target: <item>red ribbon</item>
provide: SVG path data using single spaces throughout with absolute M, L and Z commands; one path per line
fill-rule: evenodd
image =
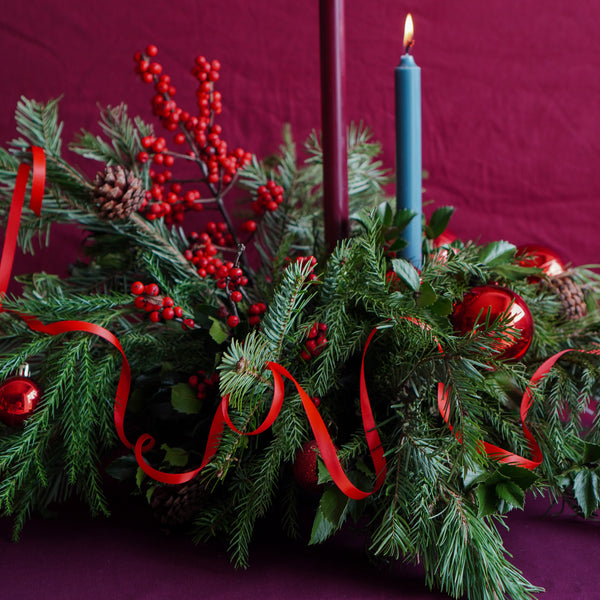
M 196 476 L 210 461 L 217 451 L 225 422 L 234 431 L 241 435 L 258 435 L 273 425 L 282 408 L 285 394 L 283 377 L 289 379 L 296 387 L 326 467 L 334 482 L 341 491 L 349 497 L 356 500 L 364 499 L 379 490 L 385 479 L 387 471 L 386 459 L 376 427 L 365 382 L 364 367 L 365 356 L 370 342 L 377 330 L 373 329 L 368 338 L 363 353 L 360 377 L 360 396 L 362 420 L 369 450 L 375 467 L 376 479 L 374 487 L 370 492 L 362 491 L 351 482 L 344 471 L 337 456 L 337 452 L 324 422 L 313 402 L 304 389 L 286 369 L 277 363 L 269 362 L 266 366 L 273 372 L 274 382 L 274 393 L 267 416 L 258 428 L 249 432 L 243 432 L 236 428 L 228 413 L 229 395 L 223 397 L 219 408 L 214 416 L 202 462 L 198 468 L 184 473 L 175 474 L 165 473 L 151 467 L 143 458 L 143 452 L 154 446 L 154 439 L 148 433 L 141 436 L 135 444 L 135 452 L 138 463 L 144 472 L 157 481 L 173 484 L 186 482 Z
M 11 203 L 2 253 L 0 260 L 0 296 L 4 297 L 8 288 L 13 265 L 22 210 L 24 203 L 28 178 L 31 170 L 33 170 L 30 201 L 30 207 L 38 217 L 40 216 L 45 184 L 46 164 L 44 151 L 40 147 L 31 146 L 32 166 L 24 163 L 19 166 Z
M 150 434 L 142 434 L 133 445 L 128 439 L 124 430 L 125 413 L 131 385 L 131 370 L 123 349 L 116 336 L 103 327 L 84 321 L 62 321 L 46 324 L 32 316 L 10 311 L 22 318 L 31 330 L 51 335 L 57 335 L 68 332 L 83 332 L 98 336 L 108 342 L 121 353 L 123 361 L 114 406 L 114 423 L 119 438 L 126 447 L 133 448 L 139 465 L 146 474 L 158 481 L 171 484 L 183 483 L 193 478 L 207 465 L 217 452 L 225 424 L 238 433 L 244 435 L 256 435 L 263 432 L 273 424 L 280 412 L 285 397 L 283 377 L 291 380 L 297 389 L 325 463 L 336 485 L 351 498 L 364 499 L 380 488 L 386 476 L 386 462 L 371 410 L 364 375 L 364 356 L 375 331 L 371 332 L 364 349 L 360 383 L 361 408 L 366 437 L 376 471 L 376 483 L 372 492 L 365 492 L 355 487 L 347 477 L 340 464 L 335 448 L 324 422 L 307 393 L 285 368 L 278 364 L 270 362 L 267 366 L 274 374 L 274 394 L 270 409 L 263 423 L 253 432 L 241 432 L 233 424 L 228 414 L 228 396 L 224 397 L 213 419 L 202 463 L 198 468 L 185 473 L 171 474 L 154 469 L 144 459 L 143 454 L 154 446 L 155 440 Z M 6 294 L 14 260 L 18 233 L 29 173 L 33 169 L 30 206 L 39 217 L 43 198 L 45 178 L 45 156 L 42 148 L 32 147 L 32 168 L 26 164 L 20 164 L 17 174 L 0 264 L 0 299 Z M 0 312 L 5 311 L 0 302 Z
M 240 435 L 258 435 L 272 426 L 281 410 L 285 394 L 283 377 L 289 379 L 296 387 L 326 467 L 334 482 L 342 492 L 352 499 L 361 500 L 371 495 L 381 488 L 387 473 L 386 460 L 374 419 L 365 380 L 364 366 L 367 349 L 377 329 L 370 332 L 363 351 L 360 376 L 360 399 L 362 420 L 368 447 L 375 468 L 376 478 L 374 489 L 367 493 L 354 486 L 345 473 L 338 459 L 336 450 L 323 419 L 308 394 L 289 372 L 281 365 L 271 362 L 267 364 L 274 376 L 274 394 L 268 414 L 262 424 L 252 432 L 240 432 L 232 422 L 228 413 L 229 396 L 224 396 L 212 422 L 202 462 L 198 468 L 184 473 L 165 473 L 150 466 L 142 455 L 154 446 L 155 440 L 150 434 L 142 434 L 133 445 L 124 432 L 124 420 L 131 383 L 130 367 L 120 342 L 111 332 L 100 326 L 82 321 L 61 321 L 45 325 L 35 317 L 11 311 L 23 319 L 32 330 L 52 335 L 75 331 L 96 335 L 114 346 L 121 353 L 123 361 L 114 404 L 114 422 L 120 440 L 127 448 L 133 448 L 138 463 L 144 472 L 155 480 L 170 484 L 179 484 L 191 480 L 207 465 L 217 452 L 225 424 Z M 29 173 L 33 170 L 30 206 L 39 217 L 43 198 L 45 177 L 45 158 L 43 149 L 32 146 L 32 167 L 21 163 L 17 173 L 0 264 L 0 312 L 7 310 L 1 307 L 1 300 L 6 294 L 14 260 L 18 233 Z M 479 442 L 491 459 L 531 469 L 537 468 L 543 459 L 541 448 L 525 424 L 533 399 L 532 390 L 549 372 L 556 362 L 567 352 L 579 352 L 600 355 L 600 350 L 589 351 L 570 349 L 558 353 L 546 360 L 535 372 L 523 396 L 520 411 L 522 428 L 533 458 L 528 459 L 484 441 Z M 451 430 L 449 389 L 439 382 L 437 398 L 439 411 Z M 419 320 L 407 317 L 409 321 L 425 330 L 431 329 Z M 442 345 L 436 340 L 439 352 L 443 353 Z

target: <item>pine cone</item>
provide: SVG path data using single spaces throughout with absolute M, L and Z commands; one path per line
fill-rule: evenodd
M 563 273 L 550 279 L 550 287 L 559 298 L 562 305 L 562 315 L 568 320 L 576 320 L 586 315 L 586 306 L 583 293 L 581 288 L 567 273 Z
M 145 192 L 141 181 L 131 171 L 127 171 L 120 165 L 106 167 L 104 171 L 96 174 L 94 181 L 93 201 L 102 217 L 108 220 L 119 220 L 128 218 L 131 213 L 138 210 L 144 198 Z
M 207 496 L 208 492 L 204 483 L 197 477 L 184 484 L 159 486 L 155 488 L 150 499 L 150 503 L 154 517 L 158 520 L 165 529 L 169 530 L 182 525 L 190 521 L 195 513 L 201 505 L 203 499 Z

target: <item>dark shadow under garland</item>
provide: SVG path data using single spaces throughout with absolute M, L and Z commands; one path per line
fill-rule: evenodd
M 150 431 L 158 445 L 146 456 L 151 464 L 168 472 L 184 472 L 200 465 L 209 427 L 222 395 L 229 394 L 233 421 L 246 432 L 262 423 L 274 392 L 268 361 L 280 363 L 300 382 L 324 418 L 346 472 L 357 488 L 372 489 L 375 478 L 359 413 L 359 377 L 363 347 L 372 329 L 379 328 L 365 358 L 366 384 L 388 465 L 384 487 L 363 501 L 351 500 L 336 487 L 314 451 L 313 436 L 295 388 L 288 384 L 281 414 L 269 430 L 251 438 L 226 429 L 217 454 L 200 475 L 182 486 L 165 486 L 144 476 L 129 453 L 109 464 L 110 474 L 137 482 L 163 527 L 186 526 L 197 541 L 223 536 L 236 566 L 246 566 L 255 522 L 271 511 L 280 513 L 283 529 L 293 536 L 305 533 L 313 544 L 326 540 L 351 519 L 362 524 L 371 556 L 423 563 L 427 585 L 470 599 L 533 598 L 537 591 L 508 560 L 498 530 L 508 510 L 523 508 L 526 491 L 546 492 L 575 506 L 582 517 L 591 517 L 600 505 L 600 416 L 589 418 L 590 402 L 598 392 L 599 359 L 582 353 L 568 353 L 535 388 L 527 423 L 544 456 L 534 471 L 496 462 L 481 451 L 480 439 L 529 458 L 530 448 L 522 432 L 518 405 L 534 371 L 549 357 L 564 349 L 594 349 L 599 344 L 599 277 L 584 267 L 551 269 L 539 247 L 522 252 L 504 240 L 483 246 L 459 240 L 443 243 L 452 208 L 437 208 L 425 228 L 423 269 L 420 273 L 396 255 L 409 214 L 395 213 L 382 192 L 389 179 L 377 159 L 379 148 L 362 125 L 349 129 L 349 164 L 352 234 L 328 257 L 324 249 L 321 201 L 321 152 L 317 133 L 308 139 L 302 164 L 287 128 L 279 153 L 260 162 L 245 151 L 228 147 L 217 119 L 223 100 L 215 87 L 221 66 L 200 56 L 191 70 L 198 83 L 198 106 L 193 114 L 180 108 L 161 66 L 155 62 L 154 46 L 137 56 L 139 75 L 154 87 L 153 111 L 181 151 L 174 151 L 139 118 L 130 119 L 124 105 L 101 112 L 102 137 L 84 131 L 71 149 L 103 165 L 94 182 L 63 157 L 56 100 L 43 105 L 23 98 L 17 109 L 18 139 L 0 151 L 1 211 L 6 216 L 18 166 L 32 143 L 44 149 L 48 164 L 46 193 L 41 218 L 25 211 L 18 241 L 28 249 L 36 236 L 46 237 L 54 223 L 75 223 L 87 231 L 86 260 L 75 264 L 66 280 L 42 272 L 20 278 L 24 292 L 4 300 L 4 307 L 49 322 L 80 318 L 111 330 L 121 342 L 134 376 L 125 427 L 131 438 Z M 17 537 L 30 514 L 76 493 L 95 513 L 109 513 L 110 503 L 102 487 L 103 466 L 119 447 L 111 417 L 121 358 L 99 340 L 77 333 L 53 337 L 30 331 L 21 319 L 6 311 L 0 315 L 0 376 L 5 381 L 27 362 L 43 392 L 40 403 L 20 427 L 0 425 L 0 506 L 3 514 L 14 516 Z M 483 291 L 516 292 L 507 308 L 529 314 L 533 330 L 521 327 L 514 313 L 488 311 Z M 472 311 L 472 331 L 457 327 L 456 308 L 472 290 L 485 309 Z M 449 387 L 449 429 L 437 407 L 439 382 Z M 235 184 L 247 192 L 234 220 L 228 193 Z M 300 513 L 315 511 L 312 532 L 301 532 Z M 2 386 L 0 412 L 11 412 L 11 398 Z M 527 341 L 529 347 L 515 359 L 508 350 Z M 189 215 L 203 212 L 194 229 Z

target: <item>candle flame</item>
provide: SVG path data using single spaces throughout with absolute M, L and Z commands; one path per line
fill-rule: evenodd
M 414 27 L 412 17 L 410 13 L 406 17 L 405 23 L 404 36 L 404 41 L 403 43 L 407 53 L 414 43 Z

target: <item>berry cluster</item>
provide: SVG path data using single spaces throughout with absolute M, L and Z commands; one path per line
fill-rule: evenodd
M 265 313 L 267 308 L 265 304 L 261 302 L 250 305 L 248 312 L 249 316 L 248 323 L 251 327 L 259 324 L 261 320 L 262 315 Z
M 257 195 L 252 207 L 254 211 L 257 215 L 261 215 L 268 211 L 273 213 L 283 201 L 283 188 L 270 179 L 265 185 L 262 185 L 257 188 Z
M 248 285 L 248 279 L 240 268 L 230 261 L 225 262 L 218 255 L 219 249 L 224 247 L 231 248 L 233 244 L 233 239 L 225 223 L 216 223 L 211 221 L 206 224 L 204 233 L 191 232 L 188 237 L 190 241 L 188 248 L 184 251 L 184 258 L 195 266 L 201 278 L 211 278 L 217 281 L 217 288 L 225 289 L 232 293 L 237 289 L 240 296 L 235 295 L 232 300 L 238 303 L 242 298 L 238 288 Z
M 197 57 L 191 74 L 198 80 L 197 101 L 198 114 L 194 115 L 178 106 L 174 98 L 177 89 L 172 85 L 170 76 L 164 73 L 162 65 L 154 60 L 159 51 L 155 45 L 149 45 L 144 52 L 135 53 L 136 71 L 144 82 L 154 84 L 155 94 L 152 100 L 152 109 L 167 131 L 174 132 L 173 142 L 178 146 L 187 142 L 191 150 L 187 156 L 181 155 L 185 159 L 195 161 L 201 168 L 203 181 L 214 196 L 221 194 L 224 188 L 231 184 L 239 169 L 252 161 L 252 155 L 240 148 L 230 151 L 226 142 L 221 137 L 222 127 L 214 122 L 214 117 L 222 112 L 222 100 L 220 92 L 214 90 L 214 84 L 219 78 L 220 63 L 216 60 L 210 61 L 201 56 Z M 202 210 L 201 192 L 194 188 L 184 193 L 180 184 L 165 185 L 173 177 L 169 170 L 151 172 L 152 186 L 146 197 L 146 203 L 140 211 L 149 219 L 164 218 L 168 222 L 183 222 L 183 212 L 189 209 Z M 137 157 L 142 164 L 151 160 L 154 164 L 168 168 L 172 167 L 176 156 L 168 151 L 165 138 L 148 136 L 141 141 L 144 148 Z
M 327 344 L 327 339 L 325 335 L 327 331 L 327 324 L 319 322 L 312 325 L 308 333 L 305 345 L 300 354 L 301 358 L 306 361 L 318 356 L 319 356 Z
M 209 376 L 208 377 L 204 370 L 199 370 L 196 374 L 189 377 L 188 382 L 191 387 L 196 391 L 196 395 L 198 399 L 203 400 L 213 391 L 214 391 L 219 381 L 219 374 L 216 372 Z
M 131 293 L 136 296 L 134 303 L 135 307 L 148 313 L 151 321 L 157 323 L 163 321 L 169 321 L 174 319 L 182 321 L 183 330 L 192 329 L 196 326 L 192 318 L 183 318 L 183 311 L 182 307 L 175 305 L 173 299 L 168 296 L 161 296 L 159 287 L 156 283 L 152 283 L 144 285 L 141 281 L 136 281 L 131 286 Z
M 317 260 L 314 256 L 310 255 L 311 256 L 302 256 L 296 257 L 295 262 L 303 266 L 309 263 L 310 267 L 310 271 L 308 277 L 309 281 L 318 281 L 318 276 L 314 273 L 314 269 L 317 264 Z M 292 262 L 292 258 L 286 257 L 284 263 L 286 266 Z

